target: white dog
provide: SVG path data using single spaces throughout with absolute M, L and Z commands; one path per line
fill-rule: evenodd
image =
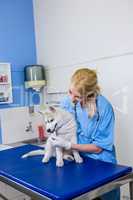
M 82 163 L 83 161 L 79 154 L 76 150 L 71 150 L 71 153 L 65 150 L 65 151 L 60 147 L 55 147 L 52 145 L 51 138 L 54 138 L 54 136 L 64 139 L 71 143 L 77 143 L 76 130 L 76 123 L 74 118 L 72 114 L 64 110 L 64 109 L 52 107 L 47 107 L 45 110 L 40 112 L 43 116 L 48 137 L 45 148 L 45 152 L 42 150 L 38 150 L 32 151 L 22 156 L 24 158 L 30 156 L 43 154 L 44 156 L 42 161 L 43 163 L 47 163 L 52 156 L 56 156 L 56 166 L 61 167 L 65 164 L 64 163 L 63 159 L 70 160 L 75 160 L 76 163 Z

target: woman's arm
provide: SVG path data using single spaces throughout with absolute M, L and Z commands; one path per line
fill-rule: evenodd
M 71 144 L 71 149 L 76 150 L 81 152 L 92 153 L 98 153 L 102 152 L 102 148 L 99 147 L 94 144 Z
M 100 153 L 103 149 L 99 147 L 94 144 L 73 144 L 70 142 L 64 139 L 59 137 L 54 136 L 49 139 L 50 140 L 52 145 L 56 147 L 60 147 L 64 148 L 68 150 L 71 149 L 76 150 L 81 152 L 96 153 Z

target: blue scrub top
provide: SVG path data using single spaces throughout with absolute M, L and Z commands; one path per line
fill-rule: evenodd
M 60 106 L 74 115 L 77 123 L 77 133 L 78 143 L 81 144 L 94 144 L 99 147 L 100 147 L 104 150 L 103 151 L 99 153 L 82 153 L 86 156 L 108 162 L 116 163 L 116 158 L 114 144 L 114 120 L 115 122 L 114 114 L 112 106 L 109 102 L 104 96 L 100 95 L 98 95 L 96 99 L 97 112 L 95 114 L 92 118 L 89 117 L 86 109 L 81 107 L 80 102 L 78 102 L 75 107 L 69 96 L 65 97 L 61 102 Z

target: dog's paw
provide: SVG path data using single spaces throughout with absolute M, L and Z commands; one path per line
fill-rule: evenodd
M 82 157 L 78 157 L 75 161 L 77 162 L 75 163 L 82 163 L 83 162 L 83 158 Z
M 64 156 L 63 154 L 63 159 L 70 161 L 73 161 L 74 159 L 75 158 L 71 155 L 65 154 Z
M 48 157 L 44 157 L 42 160 L 43 163 L 47 163 L 49 160 L 49 158 Z
M 25 154 L 20 157 L 22 158 L 27 158 L 28 156 L 28 154 Z
M 64 163 L 63 160 L 59 160 L 57 161 L 56 162 L 56 166 L 59 167 L 63 167 Z

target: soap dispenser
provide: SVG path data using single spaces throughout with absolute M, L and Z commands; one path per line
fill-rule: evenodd
M 39 92 L 44 85 L 46 84 L 45 75 L 45 70 L 43 65 L 27 65 L 27 67 L 26 65 L 24 69 L 25 79 L 25 87 L 27 88 L 31 88 Z

